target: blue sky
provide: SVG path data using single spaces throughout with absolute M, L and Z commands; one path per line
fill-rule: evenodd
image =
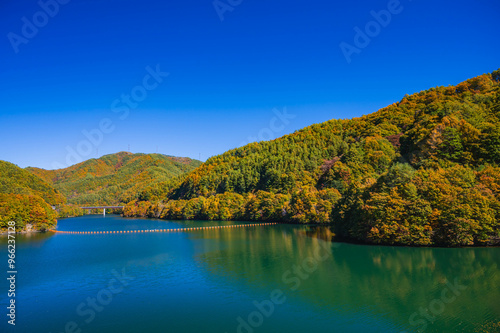
M 399 100 L 407 93 L 417 92 L 434 86 L 454 84 L 500 67 L 499 23 L 500 3 L 495 0 L 463 1 L 394 0 L 358 1 L 305 0 L 295 1 L 219 0 L 215 9 L 213 0 L 194 1 L 120 0 L 51 0 L 4 0 L 0 5 L 0 141 L 0 159 L 10 161 L 22 167 L 35 166 L 49 169 L 68 165 L 81 160 L 125 150 L 148 153 L 158 153 L 204 159 L 251 141 L 278 137 L 309 125 L 335 118 L 349 118 L 366 114 Z M 340 47 L 341 43 L 357 48 L 347 59 Z M 356 38 L 356 26 L 365 36 Z M 373 12 L 380 16 L 377 25 Z

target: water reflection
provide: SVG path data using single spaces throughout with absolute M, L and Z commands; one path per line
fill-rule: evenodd
M 216 239 L 218 242 L 207 242 L 197 258 L 213 274 L 236 280 L 249 288 L 270 290 L 277 288 L 288 291 L 289 299 L 303 301 L 334 312 L 350 316 L 362 309 L 373 316 L 389 320 L 398 328 L 413 330 L 424 327 L 421 320 L 428 322 L 427 331 L 443 331 L 451 328 L 459 330 L 473 330 L 478 323 L 491 320 L 500 320 L 499 291 L 500 284 L 498 248 L 472 248 L 452 249 L 369 246 L 326 242 L 334 237 L 329 228 L 316 228 L 280 226 L 264 230 L 252 229 L 239 232 L 206 232 L 201 236 L 205 239 Z M 285 272 L 301 265 L 308 258 L 313 257 L 318 248 L 324 248 L 327 243 L 332 254 L 302 281 L 297 291 L 290 290 L 292 283 L 283 276 Z M 439 316 L 429 316 L 433 320 L 427 319 L 418 311 L 441 304 L 437 300 L 441 299 L 444 290 L 451 285 L 467 286 L 464 291 L 458 290 L 456 300 L 445 304 L 445 309 L 439 311 Z M 223 256 L 224 260 L 215 260 Z

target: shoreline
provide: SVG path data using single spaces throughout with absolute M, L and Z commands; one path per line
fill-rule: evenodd
M 17 231 L 14 233 L 10 232 L 10 233 L 7 231 L 2 231 L 4 230 L 0 231 L 0 235 L 17 234 L 28 234 L 41 233 L 45 233 L 49 231 L 29 230 L 31 231 L 22 230 L 24 231 Z
M 349 244 L 367 246 L 382 246 L 387 247 L 410 248 L 431 248 L 454 249 L 461 248 L 465 249 L 476 248 L 500 248 L 500 240 L 496 240 L 496 244 L 484 245 L 454 246 L 428 245 L 425 246 L 405 244 L 379 244 L 364 242 L 357 240 L 345 238 L 338 236 L 334 236 L 330 242 L 344 243 Z M 125 216 L 122 214 L 112 214 L 115 215 L 119 215 L 123 218 L 131 218 L 152 220 L 171 221 L 188 221 L 211 222 L 246 222 L 250 224 L 271 223 L 278 225 L 303 226 L 308 227 L 331 227 L 335 225 L 332 223 L 305 223 L 269 221 L 250 221 L 240 220 L 236 221 L 230 220 L 202 220 L 170 219 L 166 219 L 144 216 Z M 98 214 L 89 214 L 92 215 L 100 215 Z M 83 216 L 75 216 L 79 218 Z

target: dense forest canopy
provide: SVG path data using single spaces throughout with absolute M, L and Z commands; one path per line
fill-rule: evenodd
M 253 143 L 211 158 L 176 184 L 148 187 L 126 207 L 125 214 L 166 218 L 270 220 L 303 223 L 332 223 L 338 236 L 365 242 L 385 244 L 440 245 L 454 246 L 487 244 L 498 241 L 500 234 L 500 167 L 500 70 L 465 81 L 455 86 L 433 88 L 405 97 L 400 101 L 369 115 L 354 119 L 334 120 L 310 126 L 294 133 L 269 142 Z

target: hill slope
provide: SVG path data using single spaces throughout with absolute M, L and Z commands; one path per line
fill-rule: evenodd
M 49 205 L 59 205 L 65 202 L 66 200 L 62 194 L 51 186 L 51 185 L 39 177 L 11 163 L 4 161 L 0 161 L 0 193 L 13 194 L 37 195 L 44 199 Z
M 172 157 L 159 154 L 133 154 L 125 152 L 107 155 L 97 159 L 91 159 L 64 169 L 54 170 L 47 170 L 36 168 L 26 168 L 32 173 L 44 179 L 64 194 L 70 203 L 81 205 L 112 205 L 127 202 L 137 198 L 138 194 L 145 188 L 152 185 L 167 182 L 172 179 L 192 170 L 201 164 L 201 162 L 187 158 Z
M 63 205 L 67 201 L 62 194 L 42 179 L 19 167 L 11 163 L 4 161 L 0 161 L 0 229 L 7 229 L 9 221 L 15 221 L 18 230 L 22 230 L 27 223 L 32 224 L 33 229 L 38 230 L 47 229 L 55 225 L 57 214 L 50 206 Z
M 141 196 L 152 201 L 132 202 L 126 209 L 127 215 L 143 215 L 170 218 L 233 219 L 289 221 L 303 223 L 333 223 L 335 231 L 340 236 L 366 242 L 390 244 L 430 245 L 434 244 L 450 246 L 494 243 L 500 235 L 500 167 L 500 70 L 465 81 L 456 86 L 434 88 L 405 97 L 400 101 L 369 115 L 349 120 L 334 120 L 311 126 L 273 141 L 251 144 L 214 157 L 185 177 L 178 186 L 161 190 L 149 188 Z

